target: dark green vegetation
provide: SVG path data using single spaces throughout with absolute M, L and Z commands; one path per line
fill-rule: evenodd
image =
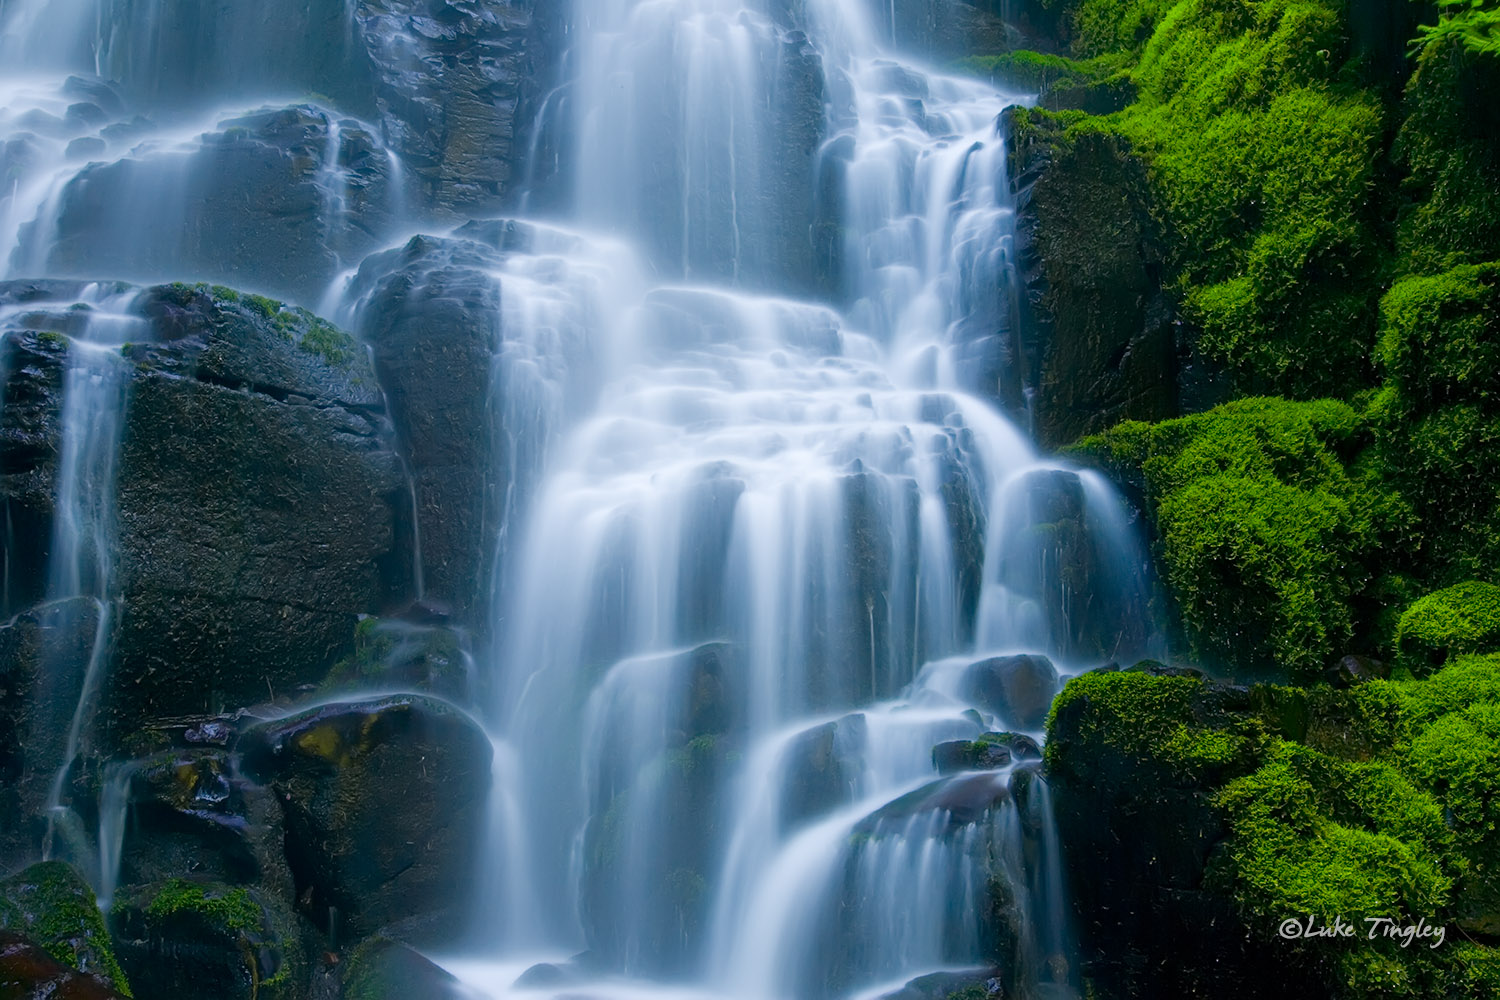
M 1041 367 L 1039 405 L 1043 436 L 1129 483 L 1152 523 L 1182 651 L 1213 669 L 1311 679 L 1346 652 L 1395 657 L 1397 622 L 1413 599 L 1467 581 L 1493 581 L 1500 552 L 1500 216 L 1500 57 L 1454 25 L 1487 16 L 1483 8 L 1444 9 L 1437 27 L 1418 35 L 1421 8 L 1305 2 L 1083 0 L 1059 9 L 1074 57 L 1020 53 L 972 61 L 999 78 L 1043 92 L 1042 107 L 1012 115 L 1013 161 L 1025 189 L 1022 217 L 1034 217 L 1046 315 L 1054 325 Z
M 110 937 L 92 891 L 74 870 L 61 862 L 44 862 L 32 866 L 0 883 L 0 929 L 22 934 L 63 966 L 97 977 L 110 985 L 122 996 L 131 997 L 131 991 L 111 944 Z
M 1053 707 L 1047 757 L 1074 876 L 1088 976 L 1104 996 L 1500 997 L 1500 586 L 1500 110 L 1500 41 L 1494 4 L 1343 3 L 1325 0 L 1066 0 L 1054 5 L 1067 55 L 1016 53 L 974 62 L 988 74 L 1041 93 L 1040 107 L 1012 115 L 1012 160 L 1039 261 L 1027 280 L 1052 325 L 1040 364 L 1038 407 L 1043 436 L 1120 481 L 1150 527 L 1176 654 L 1238 684 L 1138 671 L 1089 674 L 1070 683 Z M 1444 945 L 1368 939 L 1366 917 L 1445 927 Z M 1281 940 L 1281 920 L 1353 921 L 1355 939 Z

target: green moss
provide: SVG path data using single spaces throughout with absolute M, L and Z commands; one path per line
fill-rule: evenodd
M 36 864 L 0 884 L 0 927 L 20 932 L 31 938 L 57 960 L 71 968 L 102 975 L 125 997 L 132 996 L 128 982 L 114 954 L 107 929 L 92 892 L 75 871 L 64 863 L 55 861 Z
M 1461 265 L 1500 259 L 1500 106 L 1493 98 L 1500 89 L 1500 60 L 1469 52 L 1457 39 L 1447 39 L 1425 47 L 1406 89 L 1404 105 L 1405 119 L 1393 149 L 1404 172 L 1397 244 L 1402 265 L 1416 274 L 1437 274 Z
M 160 922 L 181 914 L 194 914 L 212 925 L 236 932 L 255 932 L 261 929 L 263 921 L 262 911 L 245 889 L 213 890 L 182 879 L 175 879 L 168 882 L 156 893 L 145 912 L 150 921 Z
M 1183 633 L 1193 653 L 1208 663 L 1236 670 L 1285 669 L 1310 678 L 1361 633 L 1355 597 L 1373 578 L 1380 541 L 1405 522 L 1406 511 L 1394 497 L 1346 461 L 1366 439 L 1363 422 L 1350 406 L 1332 401 L 1300 403 L 1255 398 L 1236 401 L 1204 414 L 1156 424 L 1128 423 L 1079 444 L 1075 451 L 1102 463 L 1120 479 L 1138 486 L 1154 507 L 1160 558 L 1179 608 Z
M 1273 937 L 1280 922 L 1294 915 L 1353 921 L 1361 936 L 1347 942 L 1322 939 L 1306 947 L 1334 997 L 1350 998 L 1500 995 L 1500 951 L 1462 941 L 1465 934 L 1491 935 L 1500 915 L 1500 655 L 1461 658 L 1429 678 L 1371 682 L 1353 690 L 1262 687 L 1240 697 L 1235 689 L 1140 672 L 1091 674 L 1072 680 L 1060 696 L 1049 724 L 1048 764 L 1055 780 L 1069 786 L 1091 778 L 1109 787 L 1128 786 L 1128 809 L 1150 802 L 1157 817 L 1195 815 L 1193 803 L 1207 794 L 1224 830 L 1201 875 L 1202 888 L 1231 903 L 1252 935 Z M 1444 926 L 1447 944 L 1441 949 L 1402 949 L 1398 943 L 1364 938 L 1364 916 Z M 1147 823 L 1142 830 L 1181 835 L 1181 826 Z M 1146 854 L 1169 847 L 1146 844 Z
M 1431 668 L 1442 664 L 1450 655 L 1491 651 L 1500 648 L 1500 586 L 1472 581 L 1450 587 L 1417 600 L 1400 616 L 1395 643 L 1406 665 L 1414 670 Z
M 1500 383 L 1495 378 L 1500 369 L 1500 262 L 1462 266 L 1439 275 L 1408 277 L 1394 286 L 1381 302 L 1381 331 L 1378 358 L 1388 383 L 1412 412 L 1430 412 L 1448 404 L 1462 402 L 1500 404 Z

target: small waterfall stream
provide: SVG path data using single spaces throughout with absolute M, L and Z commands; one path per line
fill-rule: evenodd
M 1002 731 L 1032 750 L 1061 675 L 1148 652 L 1140 625 L 1144 556 L 1104 480 L 1038 454 L 1016 422 L 1027 419 L 1011 260 L 1013 221 L 999 113 L 1021 96 L 909 61 L 886 37 L 881 0 L 574 0 L 564 81 L 539 107 L 527 177 L 561 189 L 518 201 L 565 205 L 553 217 L 436 223 L 421 177 L 375 110 L 308 93 L 320 81 L 297 60 L 319 45 L 258 63 L 271 29 L 245 10 L 232 18 L 247 51 L 205 43 L 190 64 L 167 68 L 155 28 L 170 2 L 71 0 L 50 20 L 36 0 L 0 2 L 4 57 L 38 76 L 0 82 L 0 274 L 223 280 L 305 302 L 369 340 L 387 284 L 460 270 L 482 275 L 491 364 L 487 426 L 470 429 L 494 445 L 476 601 L 487 620 L 471 693 L 495 744 L 490 822 L 471 933 L 446 966 L 492 997 L 703 997 L 767 1000 L 879 997 L 922 975 L 950 969 L 999 978 L 1009 996 L 1067 998 L 1073 989 L 1058 843 L 1035 752 L 970 766 L 944 764 L 934 749 Z M 71 340 L 50 599 L 92 598 L 99 628 L 50 805 L 62 816 L 67 767 L 88 732 L 91 693 L 108 667 L 110 485 L 123 405 L 117 346 L 132 335 L 128 301 L 100 297 Z M 99 806 L 99 889 L 112 892 L 131 771 L 116 763 Z M 365 6 L 341 2 L 303 5 L 337 64 Z M 218 214 L 265 197 L 274 227 L 216 229 Z M 416 66 L 413 38 L 381 36 L 378 59 Z M 420 535 L 413 546 L 418 598 L 428 581 Z M 428 500 L 409 469 L 412 517 Z M 561 153 L 536 140 L 543 130 L 566 137 Z M 263 190 L 230 180 L 275 175 Z M 90 69 L 120 85 L 65 74 Z

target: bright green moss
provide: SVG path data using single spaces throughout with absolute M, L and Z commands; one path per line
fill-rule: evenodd
M 1241 386 L 1254 392 L 1270 388 L 1298 398 L 1344 391 L 1367 380 L 1376 319 L 1372 307 L 1383 251 L 1369 208 L 1383 136 L 1381 106 L 1372 94 L 1341 82 L 1343 54 L 1349 49 L 1340 5 L 1312 0 L 1210 0 L 1117 4 L 1110 0 L 1085 0 L 1077 16 L 1082 53 L 1139 51 L 1129 77 L 1140 98 L 1123 112 L 1076 126 L 1120 133 L 1150 164 L 1158 209 L 1170 234 L 1171 264 L 1185 314 L 1200 327 L 1203 351 L 1236 372 Z
M 1386 379 L 1413 412 L 1429 412 L 1452 402 L 1500 403 L 1500 262 L 1461 266 L 1437 276 L 1410 276 L 1395 285 L 1382 301 L 1378 359 Z
M 1402 614 L 1397 628 L 1396 643 L 1406 665 L 1415 670 L 1432 668 L 1446 661 L 1450 655 L 1491 651 L 1500 648 L 1500 587 L 1488 583 L 1471 581 L 1453 586 L 1419 599 Z
M 1500 89 L 1500 59 L 1474 54 L 1453 38 L 1425 46 L 1405 94 L 1405 121 L 1393 149 L 1406 174 L 1402 182 L 1403 202 L 1396 239 L 1402 265 L 1416 274 L 1437 274 L 1461 265 L 1500 260 L 1500 105 L 1493 97 Z
M 1311 677 L 1361 632 L 1354 598 L 1371 579 L 1379 540 L 1403 520 L 1403 510 L 1389 494 L 1344 463 L 1364 439 L 1361 418 L 1346 404 L 1328 401 L 1301 404 L 1271 399 L 1244 399 L 1202 414 L 1154 425 L 1129 423 L 1080 444 L 1077 450 L 1103 462 L 1123 480 L 1137 484 L 1155 507 L 1159 556 L 1180 611 L 1183 632 L 1194 654 L 1210 664 L 1237 670 L 1287 669 L 1300 676 Z
M 168 881 L 155 895 L 146 909 L 146 916 L 153 922 L 161 922 L 181 914 L 193 914 L 211 925 L 236 932 L 251 933 L 260 931 L 263 921 L 262 911 L 245 889 L 211 890 L 197 884 L 179 879 Z
M 133 995 L 113 951 L 108 932 L 92 891 L 72 868 L 60 861 L 38 863 L 0 884 L 0 927 L 20 932 L 31 938 L 57 960 L 71 968 L 104 976 L 125 998 Z

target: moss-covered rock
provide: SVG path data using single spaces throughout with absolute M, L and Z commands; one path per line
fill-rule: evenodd
M 1500 502 L 1493 485 L 1493 470 L 1500 461 L 1500 395 L 1494 375 L 1500 363 L 1500 263 L 1464 264 L 1437 275 L 1409 277 L 1396 284 L 1381 302 L 1382 333 L 1378 358 L 1387 383 L 1368 408 L 1376 436 L 1379 473 L 1405 496 L 1419 518 L 1410 550 L 1412 568 L 1440 585 L 1490 573 L 1500 558 Z
M 228 289 L 175 285 L 146 290 L 136 307 L 150 322 L 154 340 L 127 347 L 134 369 L 118 465 L 119 550 L 116 574 L 124 605 L 103 698 L 104 724 L 112 742 L 121 739 L 147 718 L 216 712 L 293 694 L 300 685 L 315 685 L 350 647 L 357 614 L 377 611 L 406 574 L 393 571 L 394 511 L 399 481 L 378 385 L 367 358 L 341 333 L 306 312 Z
M 405 945 L 384 937 L 376 936 L 366 940 L 351 952 L 343 962 L 342 987 L 342 1000 L 457 1000 L 469 995 L 454 977 Z
M 1405 92 L 1404 120 L 1393 150 L 1405 171 L 1397 242 L 1402 264 L 1416 274 L 1438 274 L 1456 266 L 1500 259 L 1500 112 L 1491 96 L 1500 88 L 1500 59 L 1468 51 L 1456 38 L 1425 46 Z
M 125 997 L 131 996 L 131 990 L 111 945 L 110 937 L 92 891 L 75 870 L 60 862 L 42 862 L 0 883 L 0 928 L 23 935 L 65 966 L 99 978 Z
M 415 933 L 435 938 L 455 929 L 469 908 L 490 783 L 491 742 L 472 719 L 445 703 L 415 694 L 325 706 L 258 726 L 243 737 L 247 770 L 273 785 L 286 815 L 286 850 L 303 913 L 317 926 L 328 928 L 335 912 L 338 933 L 361 936 L 402 921 Z
M 291 1000 L 305 996 L 308 965 L 303 930 L 295 915 L 282 903 L 254 889 L 175 879 L 118 894 L 112 907 L 110 920 L 121 961 L 142 997 L 221 997 L 227 1000 Z
M 47 951 L 26 937 L 0 929 L 0 996 L 8 1000 L 121 1000 L 125 995 L 118 992 L 104 979 L 80 972 L 58 961 Z
M 1426 670 L 1440 665 L 1452 655 L 1500 650 L 1500 587 L 1487 583 L 1471 581 L 1436 592 L 1419 599 L 1403 612 L 1398 624 L 1395 642 L 1406 664 L 1414 670 Z
M 1500 656 L 1459 660 L 1427 680 L 1371 680 L 1351 690 L 1245 687 L 1139 672 L 1093 673 L 1072 681 L 1055 704 L 1046 751 L 1063 838 L 1079 899 L 1086 953 L 1095 977 L 1126 995 L 1266 996 L 1272 991 L 1351 998 L 1438 996 L 1446 983 L 1470 983 L 1475 996 L 1495 996 L 1497 952 L 1483 945 L 1456 947 L 1459 930 L 1487 935 L 1500 917 L 1495 816 Z M 1366 917 L 1444 928 L 1448 948 L 1402 949 L 1396 941 L 1368 939 Z M 1355 940 L 1282 941 L 1279 927 L 1292 916 L 1328 925 L 1341 918 L 1357 928 Z M 1190 926 L 1216 926 L 1192 963 L 1166 961 Z
M 1353 458 L 1367 438 L 1366 428 L 1353 408 L 1338 402 L 1293 403 L 1270 399 L 1244 399 L 1202 414 L 1154 425 L 1128 423 L 1082 443 L 1077 451 L 1105 465 L 1122 481 L 1142 491 L 1156 518 L 1159 557 L 1179 610 L 1187 644 L 1204 662 L 1224 669 L 1255 672 L 1278 666 L 1311 678 L 1363 630 L 1356 597 L 1375 578 L 1380 542 L 1406 524 L 1407 510 Z

